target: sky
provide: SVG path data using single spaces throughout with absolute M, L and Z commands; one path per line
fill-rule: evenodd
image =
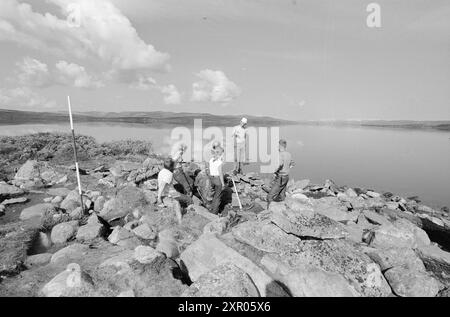
M 450 2 L 446 0 L 381 0 L 377 1 L 351 0 L 64 0 L 0 0 L 0 108 L 39 111 L 66 111 L 67 95 L 71 95 L 73 111 L 145 111 L 206 112 L 216 114 L 239 114 L 262 115 L 295 120 L 364 119 L 407 120 L 450 120 Z M 369 27 L 366 20 L 374 11 L 366 10 L 370 3 L 378 3 L 380 27 Z

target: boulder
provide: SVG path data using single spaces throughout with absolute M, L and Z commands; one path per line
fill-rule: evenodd
M 157 235 L 157 231 L 156 233 L 155 230 L 146 223 L 142 224 L 133 229 L 132 230 L 136 236 L 142 239 L 147 240 L 152 240 L 156 239 Z
M 78 226 L 78 221 L 73 221 L 65 222 L 58 224 L 52 228 L 51 235 L 51 241 L 54 243 L 64 243 L 71 239 L 75 234 L 77 230 Z
M 406 247 L 414 248 L 418 246 L 429 245 L 430 241 L 426 233 L 421 229 L 417 227 L 407 220 L 405 219 L 400 219 L 390 224 L 382 225 L 372 231 L 367 242 L 373 247 L 377 248 Z
M 303 264 L 298 266 L 292 267 L 280 260 L 278 255 L 269 254 L 263 256 L 261 263 L 270 274 L 279 281 L 284 284 L 292 296 L 297 297 L 354 297 L 361 296 L 347 280 L 343 276 L 336 273 L 330 273 L 311 265 Z
M 82 226 L 78 229 L 78 231 L 76 235 L 76 239 L 80 241 L 88 241 L 103 236 L 106 230 L 106 229 L 102 223 L 98 222 L 97 223 L 93 223 Z
M 15 175 L 14 179 L 19 180 L 32 180 L 40 177 L 39 164 L 36 160 L 28 160 L 21 166 Z
M 106 198 L 102 196 L 99 196 L 94 202 L 94 211 L 99 212 L 102 210 L 106 201 Z
M 389 269 L 384 274 L 394 293 L 399 296 L 406 297 L 435 297 L 441 289 L 441 284 L 427 273 L 423 271 L 417 271 L 413 270 L 407 266 L 403 265 Z
M 52 255 L 50 262 L 55 264 L 66 265 L 73 262 L 80 263 L 84 260 L 83 259 L 89 248 L 89 246 L 84 244 L 74 243 L 58 251 Z
M 250 276 L 257 288 L 261 296 L 287 296 L 289 295 L 280 284 L 270 276 L 262 269 L 251 260 L 241 254 L 237 251 L 230 247 L 213 235 L 207 234 L 203 234 L 199 239 L 189 246 L 181 253 L 180 258 L 184 267 L 189 275 L 190 279 L 194 282 L 198 280 L 200 276 L 212 270 L 216 267 L 223 264 L 232 263 Z
M 24 197 L 18 197 L 20 198 L 15 198 L 7 199 L 2 202 L 2 205 L 6 206 L 9 205 L 21 203 L 24 203 L 28 201 L 28 198 Z
M 30 207 L 23 209 L 19 217 L 21 221 L 22 220 L 28 220 L 33 218 L 42 219 L 46 214 L 50 213 L 55 210 L 55 206 L 49 203 L 42 203 L 40 204 L 34 205 Z
M 140 208 L 149 204 L 143 191 L 136 187 L 132 186 L 126 186 L 119 191 L 116 197 L 108 201 L 104 204 L 103 208 L 100 213 L 100 216 L 107 221 L 109 221 L 120 218 L 124 217 L 130 213 L 137 208 Z
M 80 264 L 75 263 L 71 263 L 67 266 L 66 270 L 60 273 L 44 286 L 41 292 L 44 296 L 49 297 L 85 297 L 93 293 L 93 282 L 90 276 L 81 270 Z
M 346 232 L 343 225 L 321 214 L 315 212 L 313 208 L 309 205 L 295 200 L 287 200 L 284 202 L 272 202 L 269 207 L 270 215 L 270 220 L 284 231 L 302 237 L 313 237 L 323 239 L 331 239 L 342 238 L 346 236 Z
M 352 217 L 349 216 L 348 209 L 345 204 L 342 203 L 338 198 L 334 197 L 324 197 L 319 199 L 313 200 L 313 207 L 316 212 L 321 214 L 336 221 L 346 221 L 351 220 Z
M 382 215 L 381 215 L 376 212 L 369 210 L 365 210 L 364 209 L 363 214 L 371 223 L 378 225 L 390 225 L 391 223 L 387 218 Z
M 382 274 L 378 265 L 375 263 L 355 245 L 343 240 L 307 240 L 302 242 L 301 246 L 294 252 L 279 255 L 279 260 L 293 267 L 306 264 L 314 266 L 327 272 L 340 274 L 354 287 L 357 292 L 363 296 L 387 296 L 391 293 L 390 288 Z
M 253 282 L 247 273 L 230 263 L 221 265 L 202 275 L 181 295 L 185 297 L 258 297 L 259 293 Z
M 134 259 L 143 264 L 147 264 L 152 263 L 156 261 L 160 261 L 166 257 L 161 253 L 157 251 L 153 248 L 149 246 L 139 246 L 135 248 L 134 253 Z
M 125 240 L 131 238 L 135 236 L 133 232 L 130 231 L 123 228 L 123 227 L 118 226 L 114 228 L 112 232 L 108 237 L 108 241 L 113 244 L 118 244 L 120 241 Z
M 51 253 L 40 253 L 42 254 L 31 255 L 27 257 L 24 264 L 29 269 L 34 267 L 41 266 L 48 264 L 50 262 L 52 255 Z
M 431 245 L 427 246 L 420 246 L 417 250 L 419 256 L 422 260 L 426 267 L 428 271 L 432 272 L 436 278 L 446 285 L 450 285 L 450 253 L 444 251 L 435 245 Z
M 366 251 L 368 255 L 373 261 L 379 265 L 381 270 L 384 271 L 391 268 L 396 267 L 407 265 L 411 269 L 415 271 L 425 271 L 425 267 L 422 261 L 412 249 L 407 247 L 400 248 L 394 247 L 383 249 L 370 249 Z
M 270 253 L 294 250 L 298 248 L 298 244 L 302 241 L 293 235 L 287 233 L 271 222 L 266 220 L 267 221 L 247 221 L 240 224 L 233 228 L 232 234 L 235 239 L 241 242 L 249 245 L 259 250 Z

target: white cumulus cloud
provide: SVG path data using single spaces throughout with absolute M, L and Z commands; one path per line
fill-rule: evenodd
M 36 93 L 28 87 L 18 87 L 16 88 L 8 89 L 4 89 L 0 88 L 0 104 L 3 106 L 19 108 L 28 108 L 31 110 L 39 110 L 49 108 L 54 108 L 56 105 L 55 101 L 49 99 Z
M 57 80 L 62 84 L 73 86 L 77 88 L 95 88 L 104 87 L 103 83 L 99 80 L 95 79 L 92 75 L 88 74 L 84 67 L 74 63 L 70 63 L 66 61 L 58 61 L 55 66 L 57 71 Z
M 42 87 L 49 85 L 50 81 L 50 73 L 47 64 L 33 58 L 27 57 L 21 61 L 16 64 L 16 72 L 17 80 L 19 84 L 27 86 Z
M 108 0 L 47 0 L 58 7 L 64 16 L 75 15 L 80 23 L 78 27 L 74 26 L 65 18 L 60 18 L 49 13 L 42 14 L 33 10 L 32 6 L 26 3 L 21 3 L 16 0 L 0 0 L 0 41 L 12 41 L 31 48 L 62 56 L 70 55 L 79 58 L 95 57 L 117 70 L 147 69 L 164 71 L 170 68 L 168 54 L 157 51 L 152 45 L 147 43 L 140 37 L 128 18 L 115 6 Z
M 196 76 L 200 79 L 192 85 L 193 90 L 191 100 L 200 102 L 209 101 L 217 103 L 226 104 L 237 98 L 241 94 L 241 90 L 235 83 L 228 79 L 224 72 L 219 70 L 215 71 L 210 69 L 206 69 L 199 72 Z
M 169 104 L 176 105 L 181 103 L 181 95 L 177 88 L 172 84 L 168 84 L 170 85 L 160 87 L 160 89 L 163 94 L 164 95 L 163 100 L 165 104 Z

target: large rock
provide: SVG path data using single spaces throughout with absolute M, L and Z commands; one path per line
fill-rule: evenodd
M 90 246 L 84 244 L 74 243 L 60 250 L 53 254 L 50 262 L 56 264 L 62 265 L 66 265 L 70 263 L 75 262 L 81 264 Z
M 286 286 L 292 296 L 297 297 L 355 297 L 360 295 L 354 288 L 342 275 L 335 273 L 327 272 L 315 266 L 305 264 L 293 267 L 283 262 L 278 255 L 270 254 L 262 258 L 261 263 L 271 275 Z
M 112 232 L 108 237 L 108 241 L 119 246 L 121 246 L 127 249 L 130 249 L 134 250 L 137 246 L 141 245 L 141 241 L 137 238 L 133 232 L 126 229 L 122 227 L 119 226 L 114 228 Z
M 134 253 L 134 258 L 139 262 L 143 264 L 148 264 L 152 263 L 156 261 L 160 261 L 166 257 L 161 253 L 157 251 L 153 248 L 149 246 L 139 246 L 135 248 Z
M 338 198 L 334 197 L 324 197 L 319 199 L 313 200 L 313 207 L 316 212 L 321 214 L 336 221 L 345 221 L 352 220 L 352 215 L 348 213 L 348 209 L 345 204 L 342 203 Z
M 424 263 L 427 270 L 432 272 L 437 279 L 449 286 L 450 286 L 450 253 L 444 251 L 435 245 L 430 245 L 428 246 L 422 246 L 417 249 L 418 254 Z
M 79 228 L 76 237 L 77 240 L 83 241 L 87 241 L 92 240 L 96 238 L 101 237 L 105 234 L 106 230 L 106 228 L 99 219 L 96 214 L 92 214 L 88 219 L 87 224 Z
M 11 198 L 19 196 L 24 194 L 24 191 L 21 189 L 13 185 L 11 185 L 4 183 L 0 183 L 0 201 L 3 199 Z
M 246 221 L 233 228 L 232 233 L 235 239 L 265 252 L 273 253 L 282 251 L 295 250 L 301 242 L 298 238 L 293 235 L 288 234 L 277 226 L 269 221 Z
M 142 224 L 133 229 L 134 234 L 140 238 L 146 240 L 154 240 L 157 236 L 157 234 L 153 228 L 151 227 L 146 223 Z
M 407 265 L 411 269 L 417 271 L 425 272 L 425 266 L 421 260 L 412 249 L 406 247 L 400 248 L 393 247 L 385 249 L 371 249 L 366 251 L 370 258 L 379 265 L 382 271 L 395 267 Z
M 71 221 L 58 224 L 54 226 L 51 232 L 51 241 L 54 243 L 64 243 L 66 242 L 74 236 L 77 230 L 78 226 L 78 221 L 74 220 L 76 221 Z
M 221 265 L 206 273 L 200 276 L 197 281 L 190 286 L 182 295 L 185 297 L 258 297 L 259 293 L 249 275 L 231 263 Z
M 417 227 L 407 220 L 405 219 L 400 219 L 390 224 L 383 225 L 373 230 L 367 242 L 372 246 L 376 248 L 405 247 L 415 248 L 416 247 L 430 244 L 430 241 L 426 233 L 421 229 Z
M 46 214 L 50 213 L 55 209 L 54 205 L 53 205 L 49 203 L 41 203 L 43 204 L 39 204 L 23 209 L 19 217 L 21 221 L 22 220 L 28 220 L 33 218 L 42 219 Z
M 127 186 L 120 190 L 116 197 L 110 200 L 105 203 L 101 212 L 100 211 L 100 216 L 107 221 L 124 217 L 135 210 L 137 208 L 145 207 L 148 203 L 146 196 L 143 191 L 136 187 L 132 186 Z
M 251 260 L 241 254 L 237 251 L 230 247 L 213 235 L 203 234 L 198 240 L 189 246 L 180 256 L 183 265 L 186 269 L 189 275 L 190 279 L 194 282 L 198 280 L 200 276 L 212 270 L 216 267 L 223 264 L 232 263 L 249 275 L 255 284 L 261 296 L 288 296 L 283 287 Z
M 40 254 L 32 255 L 27 257 L 25 263 L 24 262 L 25 265 L 28 269 L 39 266 L 45 265 L 49 263 L 51 259 L 52 255 L 51 253 L 42 253 Z
M 365 210 L 364 212 L 363 210 L 363 215 L 372 223 L 378 225 L 390 225 L 391 223 L 387 218 L 373 211 L 369 210 Z
M 17 172 L 14 178 L 17 180 L 32 180 L 40 177 L 39 164 L 37 161 L 33 160 L 29 160 L 21 166 Z
M 72 263 L 67 266 L 66 270 L 60 273 L 44 286 L 42 290 L 42 294 L 47 297 L 85 297 L 90 295 L 94 293 L 93 284 L 91 277 L 81 270 L 80 265 L 76 263 Z
M 301 246 L 297 251 L 279 255 L 280 260 L 289 265 L 295 267 L 307 264 L 320 268 L 325 271 L 339 274 L 346 278 L 355 289 L 359 293 L 364 296 L 388 296 L 390 293 L 390 289 L 380 270 L 379 266 L 375 263 L 365 254 L 354 245 L 343 240 L 308 240 L 302 242 Z
M 405 265 L 392 268 L 386 271 L 384 274 L 395 294 L 404 297 L 433 297 L 437 295 L 441 288 L 441 284 L 427 273 L 423 271 L 416 271 Z
M 342 238 L 346 236 L 346 232 L 343 225 L 321 214 L 315 212 L 313 208 L 309 205 L 296 200 L 286 200 L 286 202 L 271 202 L 269 209 L 271 213 L 270 220 L 284 231 L 298 236 L 309 237 L 313 237 L 323 239 L 331 239 Z

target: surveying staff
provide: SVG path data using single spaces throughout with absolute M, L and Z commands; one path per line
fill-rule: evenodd
M 232 136 L 234 141 L 235 147 L 235 167 L 233 173 L 238 174 L 242 173 L 242 166 L 245 162 L 247 143 L 247 119 L 242 117 L 240 124 L 234 128 Z
M 282 139 L 279 142 L 279 165 L 277 169 L 274 173 L 274 178 L 272 182 L 271 188 L 267 196 L 267 207 L 268 209 L 271 201 L 283 201 L 286 196 L 286 189 L 289 179 L 289 174 L 290 170 L 294 165 L 291 154 L 287 150 L 287 142 Z

